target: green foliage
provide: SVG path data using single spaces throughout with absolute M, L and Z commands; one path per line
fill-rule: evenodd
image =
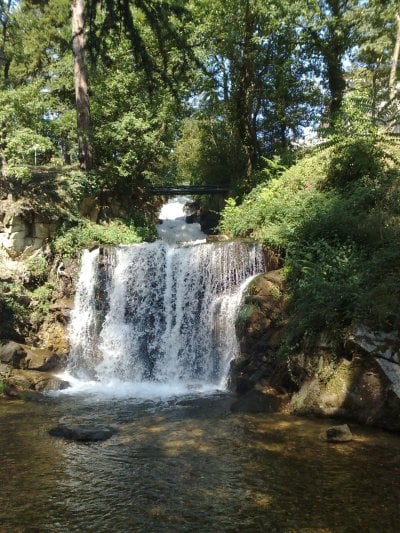
M 106 185 L 108 177 L 105 173 L 93 170 L 85 172 L 78 170 L 71 170 L 67 176 L 67 181 L 70 188 L 69 193 L 78 205 L 85 197 L 96 197 L 99 195 Z
M 266 186 L 260 185 L 255 188 L 248 194 L 240 205 L 236 205 L 235 199 L 228 199 L 226 208 L 223 212 L 220 227 L 223 233 L 236 237 L 252 237 L 263 242 L 277 251 L 286 248 L 292 235 L 303 221 L 305 214 L 309 216 L 311 211 L 317 206 L 324 195 L 318 189 L 319 182 L 326 174 L 330 150 L 325 150 L 302 160 L 295 166 L 286 171 L 281 177 L 272 179 Z M 329 195 L 327 195 L 326 202 L 329 202 Z
M 48 265 L 46 259 L 42 253 L 34 255 L 30 257 L 25 261 L 25 265 L 29 272 L 30 278 L 34 280 L 35 283 L 43 282 L 47 274 L 48 270 Z
M 78 226 L 73 227 L 65 231 L 54 240 L 52 244 L 54 251 L 62 256 L 67 256 L 72 257 L 81 249 L 101 245 L 133 244 L 141 242 L 144 237 L 149 237 L 150 230 L 143 228 L 136 228 L 132 225 L 126 224 L 118 220 L 116 220 L 106 225 L 101 225 L 86 221 L 81 222 Z
M 25 166 L 19 166 L 9 165 L 7 168 L 7 178 L 12 182 L 23 186 L 31 183 L 33 177 L 31 169 Z
M 54 285 L 50 282 L 47 282 L 42 285 L 38 287 L 30 293 L 31 299 L 31 306 L 33 309 L 33 318 L 37 320 L 43 320 L 49 312 L 52 301 L 53 294 L 55 289 Z
M 221 230 L 231 236 L 250 236 L 260 240 L 286 258 L 286 271 L 291 299 L 291 311 L 284 350 L 289 351 L 294 347 L 310 345 L 323 330 L 333 339 L 342 338 L 344 332 L 354 324 L 365 322 L 376 328 L 395 328 L 400 318 L 400 289 L 398 283 L 400 271 L 400 176 L 394 148 L 390 143 L 375 136 L 357 136 L 346 138 L 342 136 L 335 145 L 306 157 L 277 178 L 253 190 L 239 206 L 230 198 L 222 215 Z
M 20 128 L 22 129 L 15 130 L 12 135 L 8 140 L 6 148 L 4 150 L 4 155 L 9 163 L 26 163 L 30 164 L 41 163 L 48 163 L 54 151 L 54 147 L 50 139 L 34 132 L 28 128 Z
M 229 185 L 233 187 L 239 183 L 243 177 L 244 165 L 243 153 L 236 134 L 230 127 L 228 122 L 210 118 L 197 119 L 189 118 L 182 121 L 180 138 L 176 142 L 174 147 L 173 158 L 176 168 L 177 177 L 180 182 L 195 184 L 211 184 L 215 183 Z
M 6 385 L 5 380 L 4 382 L 1 378 L 0 381 L 0 395 L 3 395 L 4 394 L 6 389 Z
M 13 320 L 16 322 L 27 319 L 29 315 L 28 304 L 29 306 L 29 297 L 28 299 L 22 283 L 16 282 L 15 283 L 9 282 L 0 282 L 0 316 L 2 321 Z

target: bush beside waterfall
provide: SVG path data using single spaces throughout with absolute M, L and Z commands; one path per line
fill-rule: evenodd
M 306 156 L 280 176 L 256 188 L 238 206 L 234 199 L 229 199 L 223 212 L 220 229 L 223 233 L 236 237 L 249 236 L 261 241 L 285 259 L 285 271 L 291 298 L 291 318 L 286 332 L 285 352 L 301 345 L 311 345 L 322 331 L 328 332 L 332 339 L 342 339 L 345 332 L 359 322 L 369 323 L 373 329 L 389 330 L 398 327 L 400 303 L 400 292 L 398 282 L 400 275 L 400 175 L 398 169 L 399 146 L 396 141 L 372 135 L 366 136 L 357 136 L 336 138 L 332 147 L 320 148 Z
M 150 229 L 146 228 L 138 228 L 125 222 L 119 220 L 115 220 L 107 224 L 96 224 L 87 220 L 82 220 L 78 225 L 66 230 L 63 229 L 60 234 L 54 241 L 52 245 L 56 253 L 65 256 L 72 257 L 80 250 L 84 248 L 89 248 L 100 245 L 136 244 L 148 238 L 150 241 L 153 235 Z

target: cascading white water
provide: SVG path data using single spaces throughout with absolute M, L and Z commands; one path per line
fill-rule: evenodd
M 91 380 L 102 384 L 119 383 L 143 384 L 176 385 L 177 390 L 208 387 L 223 388 L 225 383 L 231 359 L 238 353 L 238 347 L 235 332 L 235 320 L 243 288 L 251 277 L 263 270 L 263 259 L 259 245 L 240 242 L 206 243 L 198 224 L 186 224 L 184 206 L 188 199 L 180 197 L 166 204 L 160 214 L 159 239 L 155 242 L 104 249 L 101 255 L 98 250 L 84 252 L 70 328 L 71 349 L 69 372 L 81 380 Z

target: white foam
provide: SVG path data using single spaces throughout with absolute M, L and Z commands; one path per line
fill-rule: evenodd
M 71 385 L 67 388 L 59 391 L 51 391 L 48 395 L 57 396 L 73 396 L 82 395 L 94 399 L 119 399 L 164 400 L 178 396 L 182 396 L 197 393 L 205 393 L 214 392 L 220 390 L 214 384 L 171 382 L 173 383 L 160 383 L 152 381 L 133 382 L 129 382 L 114 378 L 104 381 L 79 379 L 67 372 L 56 375 L 61 379 L 68 382 Z

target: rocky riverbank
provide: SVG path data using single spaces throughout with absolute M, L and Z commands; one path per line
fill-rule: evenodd
M 400 391 L 399 382 L 400 370 L 397 348 L 398 337 L 394 334 L 377 334 L 364 327 L 357 327 L 343 342 L 340 356 L 329 342 L 321 336 L 317 346 L 307 352 L 280 355 L 279 349 L 288 321 L 288 297 L 282 271 L 276 270 L 257 277 L 247 289 L 237 321 L 236 328 L 240 343 L 240 356 L 232 364 L 232 386 L 241 396 L 232 409 L 237 411 L 256 412 L 267 410 L 279 410 L 298 415 L 338 417 L 395 431 L 400 431 Z
M 22 193 L 16 195 L 7 190 L 0 193 L 0 391 L 4 396 L 13 398 L 21 396 L 27 392 L 51 390 L 65 387 L 66 383 L 52 375 L 64 367 L 69 349 L 66 331 L 73 299 L 74 283 L 77 261 L 63 259 L 52 250 L 51 243 L 63 220 L 60 205 L 56 206 L 56 199 L 50 197 L 43 191 L 41 205 L 38 191 L 34 190 L 30 199 Z

